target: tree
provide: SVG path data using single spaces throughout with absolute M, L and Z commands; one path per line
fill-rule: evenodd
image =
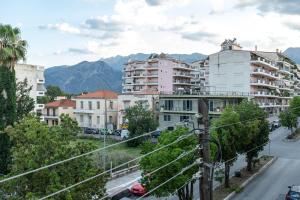
M 154 131 L 157 127 L 157 122 L 154 117 L 153 113 L 149 110 L 145 109 L 141 103 L 138 103 L 138 104 L 134 106 L 127 109 L 126 110 L 125 118 L 128 120 L 128 129 L 130 133 L 128 138 L 132 138 L 138 136 L 147 132 Z M 143 141 L 143 138 L 139 138 L 131 141 L 128 141 L 128 146 L 136 146 L 140 145 Z
M 63 96 L 67 95 L 57 86 L 54 86 L 51 85 L 47 86 L 45 95 L 48 96 L 48 97 L 50 101 L 54 101 L 57 96 Z
M 297 115 L 295 114 L 294 113 L 291 108 L 290 108 L 285 111 L 280 113 L 279 118 L 282 125 L 283 126 L 287 127 L 291 130 L 291 134 L 293 134 L 293 127 L 296 128 L 297 126 Z
M 247 166 L 247 170 L 250 171 L 252 170 L 253 158 L 257 157 L 259 152 L 263 150 L 263 144 L 269 141 L 269 124 L 267 120 L 267 113 L 262 109 L 255 103 L 253 101 L 243 100 L 240 104 L 235 107 L 235 111 L 239 114 L 240 118 L 241 125 L 240 136 L 240 140 L 241 142 L 238 148 L 238 153 L 246 153 Z
M 224 110 L 219 118 L 214 121 L 213 120 L 212 129 L 212 134 L 211 132 L 212 137 L 218 140 L 221 146 L 222 152 L 222 162 L 224 162 L 225 166 L 225 171 L 224 169 L 225 177 L 225 187 L 230 187 L 229 179 L 230 167 L 234 162 L 236 160 L 237 154 L 237 150 L 240 142 L 239 135 L 240 127 L 239 120 L 240 122 L 239 115 L 239 114 L 235 112 L 232 108 L 229 107 Z M 229 124 L 234 124 L 230 126 L 223 126 Z
M 148 191 L 154 188 L 178 174 L 183 169 L 189 166 L 194 163 L 198 156 L 197 155 L 198 151 L 195 149 L 197 145 L 198 141 L 196 135 L 193 135 L 174 144 L 162 149 L 143 158 L 140 162 L 141 170 L 144 175 L 142 179 L 145 184 Z M 193 190 L 194 180 L 184 186 L 192 177 L 199 169 L 199 166 L 195 165 L 164 185 L 150 193 L 158 197 L 164 197 L 168 196 L 172 194 L 176 194 L 180 200 L 193 200 Z M 157 144 L 153 145 L 146 143 L 146 145 L 143 145 L 143 153 L 145 154 L 162 147 L 173 142 L 178 138 L 182 136 L 188 132 L 188 128 L 178 127 L 173 131 L 167 131 L 162 133 L 158 140 Z M 181 154 L 191 152 L 176 161 L 154 173 L 149 176 L 148 174 L 178 158 Z
M 0 173 L 8 173 L 8 166 L 10 158 L 9 152 L 10 144 L 9 138 L 5 132 L 2 132 L 6 126 L 11 125 L 15 122 L 17 117 L 16 104 L 16 80 L 14 67 L 17 61 L 21 60 L 25 60 L 26 50 L 27 46 L 27 42 L 21 39 L 20 29 L 16 28 L 13 28 L 9 25 L 0 25 L 0 106 L 0 139 L 1 143 L 0 148 Z
M 34 99 L 30 97 L 30 91 L 32 90 L 32 86 L 28 86 L 28 81 L 26 77 L 23 81 L 17 83 L 16 98 L 17 116 L 17 121 L 21 120 L 23 118 L 31 112 L 34 108 L 34 103 L 35 105 Z
M 299 117 L 300 115 L 300 96 L 296 96 L 290 101 L 289 105 L 290 111 L 295 115 L 297 116 L 295 117 Z
M 74 137 L 66 137 L 67 130 L 75 128 L 73 123 L 70 123 L 71 119 L 66 119 L 62 121 L 62 125 L 57 128 L 50 128 L 44 123 L 40 122 L 38 118 L 34 116 L 28 116 L 23 119 L 13 127 L 8 127 L 6 130 L 11 139 L 14 144 L 12 148 L 12 159 L 10 176 L 43 166 L 81 154 L 97 148 L 91 144 L 76 141 Z M 0 186 L 0 190 L 12 195 L 15 199 L 37 199 L 93 176 L 102 172 L 102 170 L 94 165 L 92 157 L 86 156 L 68 162 L 33 173 L 8 182 Z M 56 195 L 51 199 L 74 200 L 78 199 L 89 200 L 96 196 L 101 197 L 105 195 L 105 190 L 106 176 L 100 176 L 92 180 L 77 186 L 67 192 Z

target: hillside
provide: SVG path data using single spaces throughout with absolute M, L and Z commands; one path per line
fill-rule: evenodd
M 284 53 L 294 60 L 297 64 L 300 64 L 300 48 L 298 47 L 291 47 L 287 49 L 284 51 Z

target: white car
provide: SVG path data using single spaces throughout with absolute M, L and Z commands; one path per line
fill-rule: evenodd
M 121 138 L 123 139 L 127 139 L 128 138 L 130 133 L 127 129 L 123 129 L 121 132 Z

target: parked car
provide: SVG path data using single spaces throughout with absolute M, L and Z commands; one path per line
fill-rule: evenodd
M 123 129 L 121 132 L 121 138 L 123 139 L 127 139 L 129 136 L 129 131 L 127 129 Z
M 288 200 L 300 200 L 300 186 L 293 186 L 295 185 L 287 187 L 289 188 L 289 190 L 286 195 L 285 199 Z
M 121 130 L 119 129 L 115 129 L 117 130 L 114 130 L 113 134 L 117 136 L 121 136 Z
M 157 130 L 153 132 L 152 131 L 151 136 L 153 138 L 158 138 L 160 136 L 161 132 L 160 130 Z
M 130 189 L 130 192 L 136 195 L 141 196 L 145 195 L 147 192 L 146 187 L 145 189 L 145 185 L 142 184 L 140 180 L 137 182 L 133 183 L 133 184 Z
M 281 125 L 279 120 L 277 120 L 273 121 L 272 125 L 273 124 L 275 128 L 279 128 Z
M 96 130 L 98 129 L 90 128 L 85 128 L 84 131 L 85 134 L 97 134 L 100 133 Z

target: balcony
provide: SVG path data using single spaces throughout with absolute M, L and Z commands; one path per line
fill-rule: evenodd
M 148 80 L 147 85 L 158 85 L 158 81 L 149 81 Z
M 59 116 L 57 115 L 43 115 L 44 119 L 59 119 Z
M 43 79 L 37 79 L 37 84 L 44 84 L 45 82 L 45 80 Z
M 85 114 L 93 114 L 94 112 L 94 110 L 80 109 L 75 109 L 74 111 L 75 115 L 76 113 Z
M 37 96 L 45 96 L 45 92 L 43 91 L 37 91 Z
M 259 86 L 268 87 L 274 89 L 279 87 L 277 86 L 276 86 L 274 82 L 272 82 L 265 80 L 251 80 L 250 83 L 251 86 Z
M 191 68 L 193 67 L 181 64 L 175 64 L 174 69 L 177 69 L 189 71 L 193 71 L 195 70 Z
M 278 105 L 276 103 L 272 102 L 260 102 L 258 103 L 259 107 L 264 108 L 273 107 L 277 107 Z
M 286 86 L 280 86 L 278 87 L 280 90 L 291 91 L 295 91 L 291 88 Z
M 173 75 L 173 77 L 182 77 L 191 78 L 194 76 L 189 73 L 179 72 L 174 72 Z
M 158 73 L 147 73 L 146 76 L 149 77 L 158 77 Z
M 262 91 L 257 91 L 252 93 L 254 97 L 276 97 L 276 95 L 271 93 L 272 92 Z
M 262 66 L 267 67 L 273 70 L 278 70 L 278 69 L 275 65 L 275 64 L 263 58 L 259 57 L 255 58 L 252 58 L 250 62 L 253 64 L 259 65 Z
M 254 75 L 262 75 L 272 79 L 279 79 L 278 74 L 266 71 L 266 70 L 259 68 L 255 69 L 252 73 Z
M 181 107 L 175 107 L 167 108 L 163 106 L 161 106 L 160 111 L 160 112 L 169 113 L 182 113 L 195 114 L 199 112 L 196 110 L 192 110 L 192 108 L 188 109 L 184 109 Z

